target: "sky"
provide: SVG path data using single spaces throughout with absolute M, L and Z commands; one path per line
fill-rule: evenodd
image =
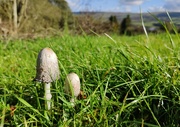
M 164 11 L 173 12 L 180 12 L 180 0 L 65 0 L 69 3 L 68 4 L 73 12 L 86 11 L 93 11 L 114 12 L 128 12 L 137 13 L 141 11 L 142 12 L 166 12 Z

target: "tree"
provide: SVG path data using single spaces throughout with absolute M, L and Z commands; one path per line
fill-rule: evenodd
M 18 28 L 21 26 L 23 17 L 27 6 L 27 1 L 29 0 L 6 0 L 8 1 L 3 0 L 1 1 L 0 2 L 0 16 L 1 16 L 3 20 L 5 20 L 9 21 L 9 29 L 10 33 L 16 36 L 16 35 L 18 32 Z
M 121 22 L 120 34 L 126 34 L 128 27 L 130 27 L 131 23 L 131 20 L 130 15 L 126 15 L 128 16 L 122 20 L 124 21 Z
M 118 27 L 119 27 L 117 19 L 117 17 L 112 15 L 109 17 L 110 25 L 111 23 L 111 27 L 113 31 L 114 32 L 118 32 Z
M 15 35 L 20 32 L 23 33 L 36 33 L 42 31 L 45 33 L 49 31 L 54 31 L 56 34 L 55 30 L 57 30 L 61 27 L 63 26 L 59 26 L 61 21 L 64 26 L 65 23 L 63 22 L 67 22 L 67 25 L 70 21 L 68 20 L 73 20 L 71 11 L 66 1 L 64 0 L 0 0 L 0 17 L 8 29 Z
M 52 4 L 57 6 L 62 10 L 61 13 L 61 18 L 59 22 L 59 27 L 64 29 L 68 29 L 69 26 L 70 28 L 73 23 L 73 16 L 71 11 L 69 7 L 67 2 L 64 0 L 49 0 Z
M 117 17 L 112 15 L 109 17 L 109 20 L 111 24 L 116 23 L 117 23 Z

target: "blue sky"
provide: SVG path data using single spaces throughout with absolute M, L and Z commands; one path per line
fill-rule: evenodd
M 97 11 L 116 12 L 140 12 L 140 7 L 142 11 L 143 12 L 159 12 L 159 11 L 163 12 L 167 11 L 172 12 L 180 12 L 180 0 L 66 0 L 68 3 L 70 7 L 73 12 L 84 11 Z

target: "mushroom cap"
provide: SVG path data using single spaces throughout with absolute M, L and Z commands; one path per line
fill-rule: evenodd
M 71 74 L 68 74 L 65 80 L 65 92 L 70 95 L 72 95 L 71 90 L 72 87 L 72 92 L 73 92 L 75 97 L 77 97 L 80 93 L 80 80 L 78 75 L 74 73 L 69 73 Z
M 44 48 L 39 52 L 37 60 L 36 75 L 35 79 L 33 80 L 46 83 L 49 83 L 59 79 L 60 77 L 60 73 L 59 69 L 58 60 L 56 55 L 52 49 L 47 47 L 45 48 Z

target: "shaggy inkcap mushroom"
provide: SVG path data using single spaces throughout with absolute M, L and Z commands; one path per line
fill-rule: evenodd
M 74 73 L 71 73 L 67 75 L 65 82 L 65 91 L 69 96 L 70 94 L 71 98 L 70 103 L 71 101 L 74 106 L 74 100 L 80 93 L 80 80 L 78 75 Z
M 58 61 L 57 57 L 53 50 L 49 48 L 45 48 L 41 50 L 38 55 L 37 62 L 36 72 L 36 76 L 34 80 L 37 81 L 41 82 L 45 84 L 44 86 L 45 94 L 45 100 L 47 101 L 47 105 L 48 111 L 51 107 L 51 105 L 50 101 L 52 96 L 50 90 L 50 83 L 59 79 L 60 78 L 59 74 L 60 74 L 59 70 Z
M 43 49 L 39 52 L 37 60 L 37 64 L 36 71 L 37 71 L 35 80 L 38 81 L 46 83 L 49 83 L 54 81 L 58 79 L 59 79 L 59 74 L 60 74 L 59 70 L 58 61 L 57 57 L 53 50 L 49 48 L 45 48 Z

